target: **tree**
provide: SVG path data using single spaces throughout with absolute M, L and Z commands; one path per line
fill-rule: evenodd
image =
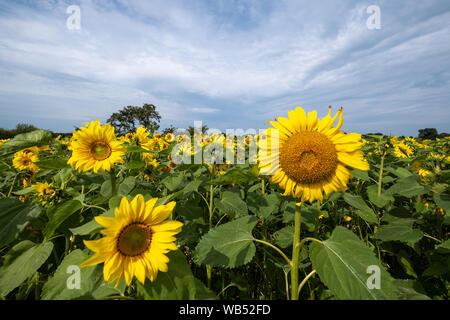
M 111 115 L 107 122 L 114 126 L 117 133 L 120 134 L 125 134 L 131 132 L 135 132 L 139 125 L 144 127 L 148 129 L 151 134 L 152 134 L 159 129 L 159 124 L 161 117 L 156 108 L 153 104 L 145 104 L 141 107 L 133 106 L 129 106 L 125 107 L 121 110 Z
M 173 134 L 177 129 L 172 125 L 168 126 L 170 127 L 165 128 L 162 132 L 163 135 L 166 135 L 167 133 L 171 133 Z
M 418 138 L 425 139 L 436 139 L 436 138 L 438 135 L 437 129 L 435 128 L 426 128 L 424 129 L 420 129 L 418 130 L 419 132 Z
M 192 137 L 194 136 L 194 132 L 197 131 L 199 131 L 200 128 L 199 127 L 197 128 L 192 127 L 194 126 L 189 126 L 187 130 L 187 131 L 190 135 Z M 207 126 L 208 125 L 202 125 L 201 132 L 205 134 L 209 129 Z

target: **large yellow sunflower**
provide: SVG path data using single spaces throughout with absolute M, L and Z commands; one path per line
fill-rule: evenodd
M 158 271 L 166 272 L 169 259 L 165 254 L 171 250 L 177 250 L 175 235 L 181 231 L 182 223 L 178 221 L 164 221 L 171 215 L 176 203 L 173 201 L 165 205 L 155 206 L 157 197 L 145 202 L 143 196 L 139 194 L 129 203 L 125 196 L 121 199 L 120 208 L 115 208 L 115 217 L 94 217 L 98 223 L 105 227 L 101 232 L 105 236 L 97 241 L 83 241 L 88 248 L 96 253 L 80 265 L 86 267 L 104 262 L 103 272 L 105 281 L 111 283 L 117 280 L 117 285 L 124 277 L 129 286 L 134 275 L 143 285 L 147 276 L 152 282 L 156 279 Z
M 99 120 L 86 123 L 86 126 L 74 132 L 73 136 L 73 140 L 70 147 L 72 151 L 72 155 L 68 162 L 69 165 L 80 171 L 88 171 L 92 170 L 97 173 L 100 170 L 109 171 L 113 168 L 115 163 L 123 163 L 124 161 L 121 157 L 125 154 L 126 148 L 122 146 L 122 142 L 117 139 L 114 132 L 114 127 L 108 124 L 101 125 Z
M 261 174 L 270 174 L 272 183 L 278 183 L 285 191 L 283 195 L 291 195 L 304 201 L 323 200 L 323 191 L 327 196 L 333 192 L 345 190 L 351 174 L 347 167 L 351 167 L 362 170 L 368 170 L 369 166 L 360 149 L 362 145 L 361 135 L 354 133 L 346 134 L 340 130 L 343 123 L 342 107 L 335 116 L 331 118 L 331 105 L 328 114 L 321 120 L 317 118 L 317 112 L 313 111 L 306 114 L 302 108 L 298 107 L 294 110 L 288 112 L 288 118 L 280 117 L 268 122 L 275 128 L 268 128 L 260 138 L 265 139 L 267 143 L 261 143 L 258 156 Z M 333 127 L 334 122 L 339 117 L 337 126 Z

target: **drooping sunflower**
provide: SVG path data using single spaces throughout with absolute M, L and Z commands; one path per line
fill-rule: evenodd
M 69 165 L 80 171 L 88 171 L 92 170 L 96 173 L 100 170 L 109 171 L 113 168 L 115 163 L 123 163 L 124 161 L 121 157 L 125 154 L 126 150 L 121 141 L 117 139 L 113 128 L 110 124 L 101 125 L 99 120 L 84 124 L 87 125 L 78 130 L 73 133 L 73 140 L 70 147 L 72 151 L 72 155 L 68 162 Z
M 346 134 L 340 130 L 343 123 L 342 107 L 332 118 L 330 105 L 328 114 L 321 120 L 317 118 L 317 112 L 313 111 L 306 114 L 302 108 L 298 107 L 294 110 L 288 112 L 288 118 L 280 117 L 268 122 L 274 127 L 266 130 L 260 138 L 259 151 L 258 155 L 260 174 L 271 175 L 270 179 L 274 183 L 278 183 L 285 191 L 283 195 L 291 195 L 304 201 L 323 200 L 323 191 L 327 196 L 336 191 L 344 191 L 347 187 L 347 183 L 351 176 L 348 167 L 364 170 L 369 170 L 369 165 L 361 151 L 362 143 L 361 135 L 354 133 Z M 339 117 L 337 126 L 333 127 L 334 122 Z M 261 139 L 266 139 L 264 144 Z
M 41 183 L 42 182 L 38 182 L 34 185 L 31 186 L 37 191 L 39 197 L 40 197 L 45 200 L 48 200 L 54 197 L 56 193 L 56 192 L 47 182 Z
M 115 208 L 115 217 L 106 217 L 98 216 L 94 219 L 105 228 L 100 232 L 105 236 L 96 241 L 83 241 L 89 249 L 96 253 L 82 263 L 81 268 L 103 263 L 103 272 L 105 281 L 111 283 L 117 280 L 116 286 L 124 277 L 128 286 L 135 275 L 143 285 L 148 277 L 152 282 L 156 279 L 158 271 L 166 272 L 168 269 L 167 264 L 169 260 L 165 254 L 171 250 L 177 250 L 175 235 L 181 231 L 182 223 L 178 221 L 164 221 L 171 215 L 176 203 L 173 201 L 165 205 L 155 206 L 157 197 L 145 202 L 143 196 L 139 194 L 129 203 L 126 197 L 122 198 L 119 208 Z

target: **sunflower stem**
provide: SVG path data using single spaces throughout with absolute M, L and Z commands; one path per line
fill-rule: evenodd
M 213 220 L 214 206 L 213 208 L 214 201 L 213 203 L 214 197 L 214 187 L 211 183 L 210 187 L 210 191 L 209 206 L 208 205 L 209 213 L 209 230 L 211 230 L 213 226 Z M 207 266 L 206 264 L 207 278 L 207 284 L 208 288 L 211 288 L 212 270 L 212 266 L 208 264 Z M 212 179 L 214 178 L 215 172 L 215 166 L 216 165 L 212 164 Z
M 302 288 L 306 283 L 308 279 L 312 277 L 316 272 L 315 268 L 314 270 L 313 270 L 303 279 L 298 288 L 298 294 L 299 294 Z
M 9 198 L 11 194 L 17 179 L 17 177 L 19 173 L 17 173 L 14 177 L 14 179 L 9 190 L 7 197 Z
M 298 270 L 299 258 L 300 248 L 299 244 L 300 242 L 301 220 L 301 202 L 300 205 L 296 205 L 295 214 L 295 230 L 294 235 L 293 246 L 291 266 L 291 300 L 298 300 L 299 293 L 298 290 Z
M 115 171 L 113 167 L 110 172 L 111 184 L 111 189 L 112 197 L 113 197 L 118 194 L 117 193 L 116 180 Z
M 381 195 L 382 185 L 383 172 L 384 162 L 385 155 L 383 153 L 383 156 L 381 158 L 380 169 L 379 173 L 378 188 L 378 197 L 382 196 Z

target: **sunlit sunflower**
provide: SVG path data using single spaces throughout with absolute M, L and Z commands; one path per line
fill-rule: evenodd
M 368 170 L 369 166 L 360 149 L 362 145 L 361 135 L 354 133 L 346 134 L 340 130 L 343 123 L 342 107 L 332 119 L 330 106 L 328 115 L 321 119 L 317 119 L 317 112 L 313 111 L 306 114 L 302 108 L 298 107 L 296 109 L 288 112 L 288 118 L 281 117 L 269 122 L 274 128 L 266 129 L 265 134 L 260 135 L 259 164 L 261 174 L 270 174 L 272 183 L 278 183 L 285 191 L 283 195 L 291 195 L 304 201 L 323 200 L 323 191 L 327 196 L 333 192 L 346 190 L 351 174 L 347 167 L 351 167 L 362 170 Z M 332 126 L 339 115 L 339 120 L 336 127 Z M 272 144 L 278 139 L 279 143 Z M 264 139 L 268 143 L 261 143 Z M 274 161 L 279 163 L 273 166 Z
M 117 139 L 114 132 L 114 127 L 108 124 L 101 125 L 99 120 L 86 123 L 86 126 L 74 132 L 73 137 L 73 141 L 71 144 L 72 155 L 68 162 L 69 165 L 80 171 L 88 171 L 92 170 L 97 173 L 100 170 L 110 171 L 114 166 L 115 163 L 123 163 L 124 161 L 121 157 L 125 154 L 126 148 L 122 146 L 122 142 Z
M 9 139 L 0 139 L 0 147 L 5 143 L 11 140 Z
M 30 149 L 24 149 L 19 151 L 14 154 L 13 163 L 13 165 L 16 169 L 21 170 L 27 170 L 35 172 L 39 170 L 38 166 L 33 162 L 38 162 L 39 160 L 37 153 L 37 152 L 30 151 Z
M 170 142 L 174 141 L 174 136 L 173 134 L 169 132 L 169 133 L 166 134 L 164 138 L 166 140 L 164 141 Z
M 167 264 L 169 260 L 165 254 L 171 250 L 177 250 L 175 235 L 181 231 L 182 223 L 178 221 L 164 221 L 171 215 L 176 203 L 173 201 L 165 205 L 155 206 L 157 197 L 145 202 L 143 196 L 139 194 L 129 203 L 126 197 L 122 198 L 119 208 L 115 208 L 115 217 L 104 217 L 98 216 L 94 219 L 105 228 L 100 232 L 105 236 L 96 241 L 83 241 L 89 249 L 96 253 L 82 263 L 80 267 L 86 267 L 104 263 L 103 270 L 104 278 L 109 284 L 117 280 L 116 286 L 123 277 L 129 286 L 134 276 L 144 285 L 146 277 L 152 281 L 156 279 L 158 271 L 166 272 L 168 269 Z
M 399 143 L 395 145 L 394 150 L 394 155 L 399 158 L 410 158 L 414 153 L 414 149 L 410 146 L 404 143 Z

